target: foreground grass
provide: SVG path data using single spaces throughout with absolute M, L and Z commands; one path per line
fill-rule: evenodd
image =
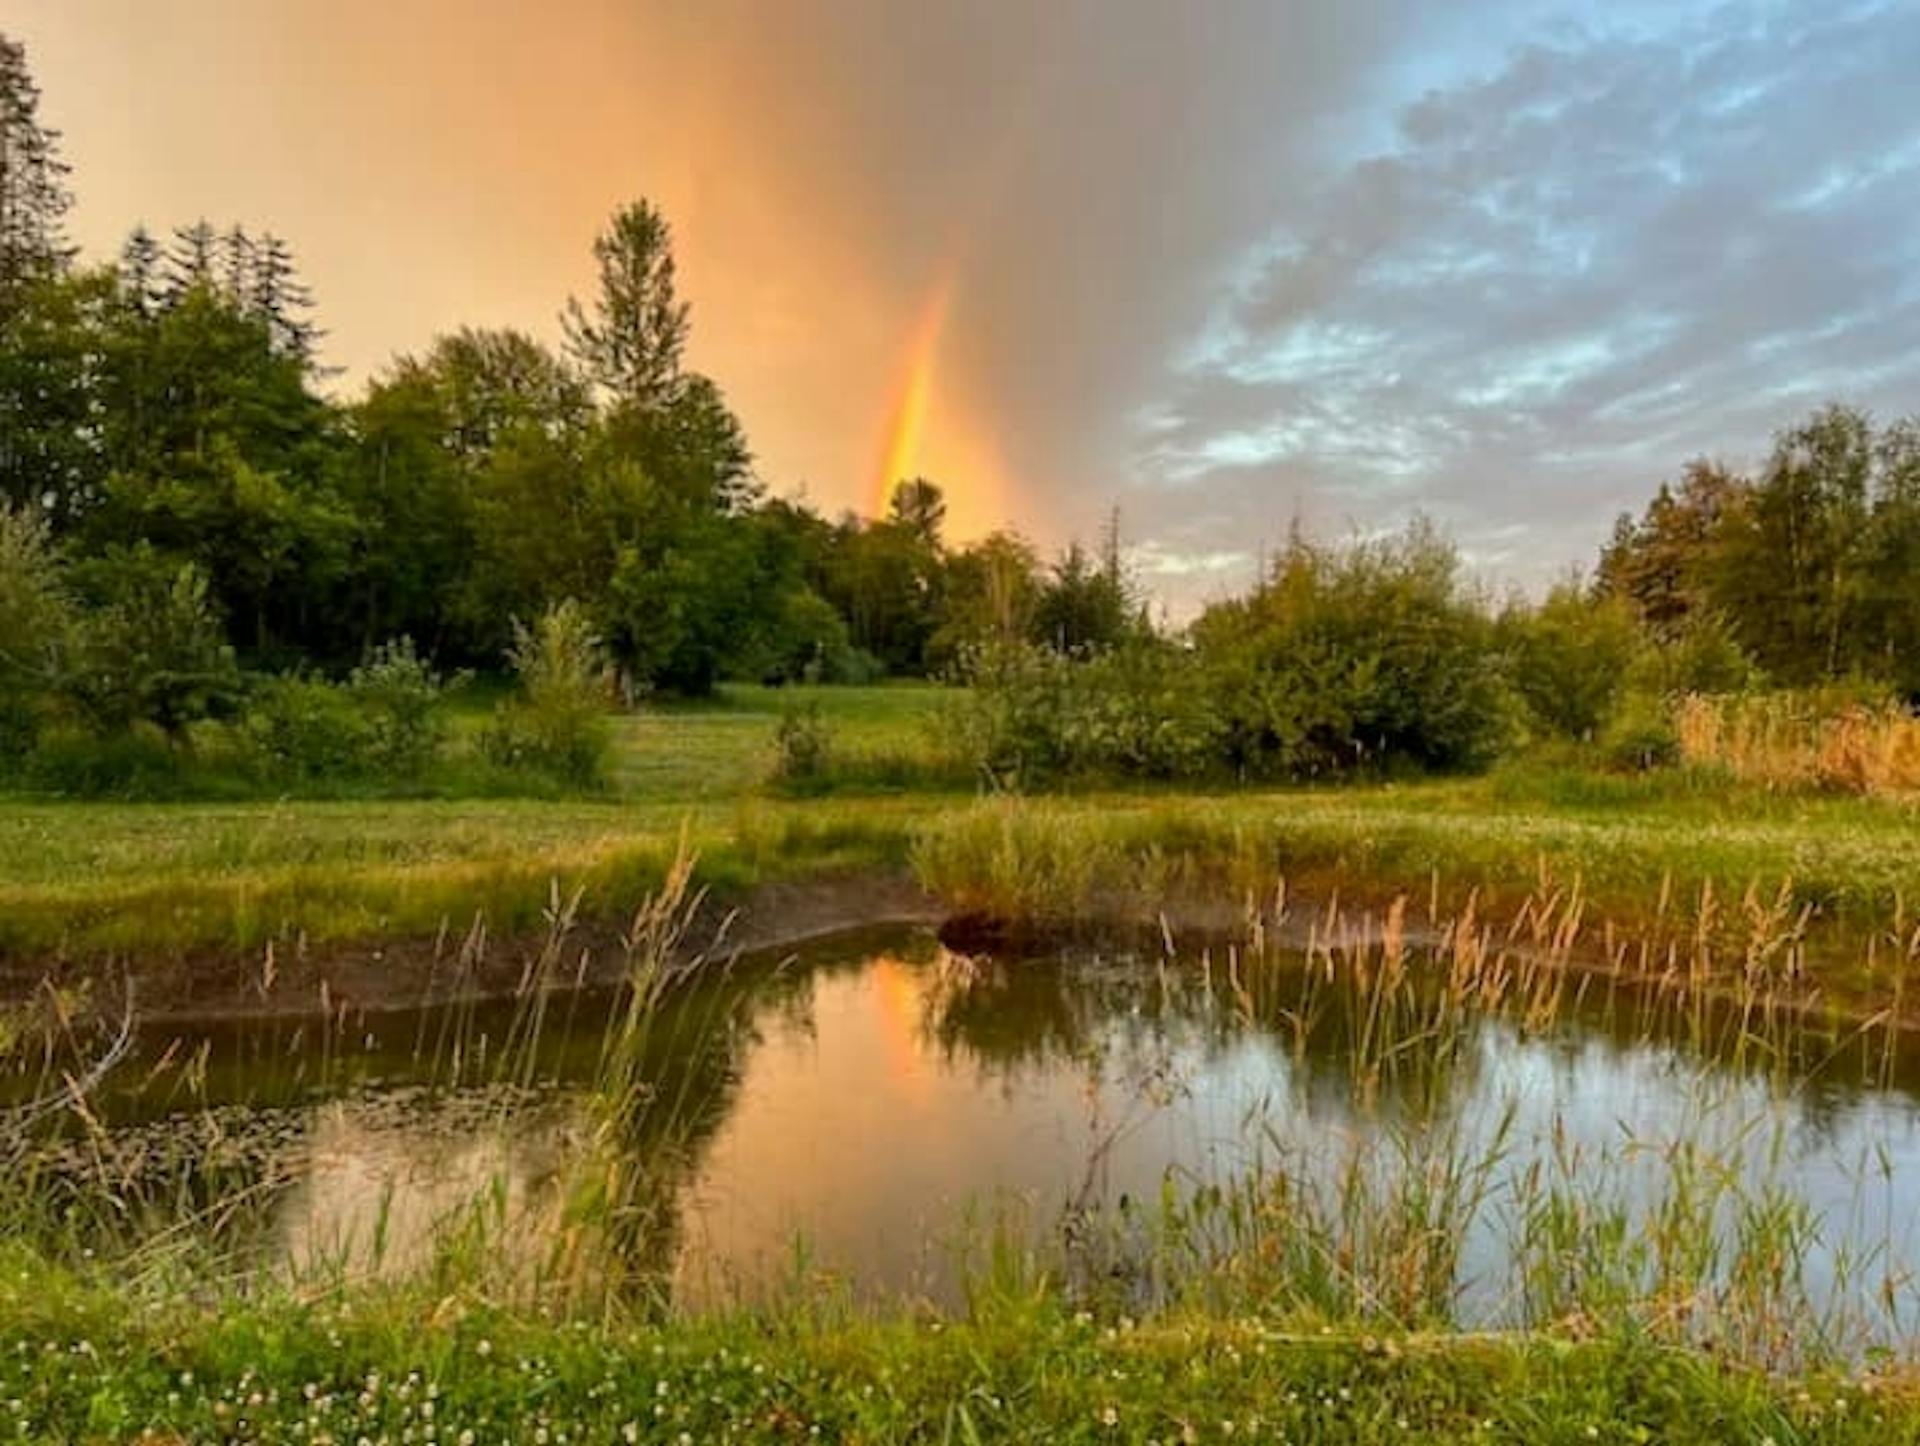
M 1340 1442 L 1882 1443 L 1920 1441 L 1920 1401 L 1900 1374 L 1773 1377 L 1623 1334 L 1583 1340 L 1550 1336 L 1364 1335 L 1310 1323 L 1177 1315 L 1137 1324 L 1070 1313 L 1044 1294 L 993 1291 L 959 1320 L 864 1314 L 821 1305 L 637 1326 L 553 1322 L 464 1296 L 397 1293 L 306 1301 L 277 1298 L 213 1310 L 176 1302 L 143 1312 L 111 1289 L 90 1289 L 15 1257 L 0 1295 L 0 1436 L 32 1441 L 581 1442 L 855 1441 Z
M 270 940 L 351 941 L 459 930 L 481 915 L 496 933 L 538 927 L 555 883 L 587 890 L 587 908 L 615 916 L 658 883 L 684 832 L 701 854 L 703 881 L 723 894 L 769 879 L 832 871 L 902 871 L 929 839 L 999 828 L 1000 807 L 937 789 L 872 785 L 890 756 L 904 778 L 927 745 L 941 690 L 897 685 L 870 689 L 727 689 L 716 702 L 622 719 L 618 788 L 599 798 L 131 804 L 0 799 L 0 955 L 15 957 L 141 952 L 248 952 Z M 1598 913 L 1627 926 L 1654 912 L 1698 907 L 1703 890 L 1731 910 L 1750 887 L 1858 935 L 1902 935 L 1909 899 L 1920 898 L 1920 828 L 1911 809 L 1861 799 L 1777 794 L 1679 775 L 1620 780 L 1569 768 L 1529 767 L 1477 779 L 1276 791 L 1082 793 L 1026 806 L 1067 872 L 1107 868 L 1092 884 L 1129 887 L 1229 864 L 1247 886 L 1286 876 L 1303 892 L 1339 888 L 1348 899 L 1444 884 L 1507 902 L 1576 882 Z M 774 722 L 789 701 L 817 702 L 864 785 L 805 800 L 776 797 L 765 788 Z M 995 875 L 1009 860 L 954 847 L 928 879 L 956 901 L 1020 902 Z M 1059 888 L 1065 873 L 1020 863 L 1029 887 Z

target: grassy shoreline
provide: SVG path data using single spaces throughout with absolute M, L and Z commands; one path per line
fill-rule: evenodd
M 1774 1376 L 1623 1333 L 1577 1336 L 1364 1333 L 1314 1322 L 1177 1314 L 1136 1324 L 1071 1313 L 1051 1300 L 1001 1292 L 959 1320 L 851 1313 L 826 1305 L 649 1325 L 554 1323 L 463 1295 L 367 1294 L 332 1300 L 271 1299 L 214 1309 L 130 1310 L 124 1297 L 17 1267 L 0 1293 L 0 1434 L 40 1441 L 180 1440 L 529 1442 L 852 1441 L 1316 1442 L 1639 1443 L 1920 1442 L 1920 1398 L 1905 1373 L 1867 1371 Z
M 1515 780 L 1498 777 L 1392 786 L 1206 795 L 1092 793 L 1017 804 L 902 792 L 796 800 L 745 794 L 726 799 L 117 805 L 0 800 L 0 958 L 28 966 L 37 959 L 254 954 L 268 943 L 360 943 L 464 931 L 478 916 L 499 936 L 538 928 L 555 889 L 583 889 L 587 913 L 614 919 L 659 882 L 683 838 L 701 855 L 700 881 L 725 897 L 770 880 L 864 871 L 900 875 L 941 840 L 1001 828 L 1009 810 L 1022 814 L 1039 858 L 1021 861 L 955 849 L 927 881 L 963 908 L 1008 892 L 994 870 L 1038 866 L 1051 889 L 1071 886 L 1074 870 L 1107 887 L 1165 884 L 1209 873 L 1264 892 L 1283 877 L 1299 892 L 1381 902 L 1397 891 L 1424 897 L 1435 885 L 1504 908 L 1549 889 L 1580 890 L 1595 916 L 1625 927 L 1710 905 L 1726 917 L 1739 914 L 1746 898 L 1805 917 L 1810 930 L 1890 947 L 1912 927 L 1908 901 L 1920 898 L 1920 853 L 1910 812 L 1837 798 L 1787 801 L 1761 796 L 1715 804 L 1655 796 L 1590 804 L 1515 793 Z

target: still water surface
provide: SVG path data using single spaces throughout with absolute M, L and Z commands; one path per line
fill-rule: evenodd
M 1816 1041 L 1790 1053 L 1730 1045 L 1743 1031 L 1649 1016 L 1630 1000 L 1585 1006 L 1544 1031 L 1504 1018 L 1477 1019 L 1444 1060 L 1418 1061 L 1419 1041 L 1370 1089 L 1355 1077 L 1358 1023 L 1334 1008 L 1304 1020 L 1284 976 L 1255 998 L 1198 965 L 1093 953 L 968 967 L 919 930 L 853 933 L 776 964 L 740 964 L 675 996 L 649 1034 L 645 1066 L 653 1124 L 636 1130 L 631 1148 L 651 1155 L 662 1183 L 662 1267 L 686 1300 L 748 1296 L 791 1279 L 799 1260 L 862 1291 L 950 1296 L 959 1251 L 994 1219 L 1043 1237 L 1068 1215 L 1231 1182 L 1260 1167 L 1332 1174 L 1396 1138 L 1396 1121 L 1420 1118 L 1499 1166 L 1460 1269 L 1466 1313 L 1497 1320 L 1511 1303 L 1498 1183 L 1537 1167 L 1643 1202 L 1657 1194 L 1677 1151 L 1696 1151 L 1756 1200 L 1770 1185 L 1788 1189 L 1820 1223 L 1810 1271 L 1818 1289 L 1874 1315 L 1883 1338 L 1905 1333 L 1920 1241 L 1920 1098 L 1881 1046 Z M 535 1046 L 521 1058 L 512 1042 L 526 1012 L 509 1005 L 349 1020 L 331 1031 L 277 1021 L 145 1037 L 95 1101 L 120 1168 L 171 1180 L 182 1211 L 245 1224 L 245 1251 L 258 1261 L 346 1260 L 365 1270 L 405 1268 L 477 1197 L 514 1205 L 538 1198 L 583 1130 L 583 1083 L 594 1077 L 611 998 L 582 996 L 551 1000 Z

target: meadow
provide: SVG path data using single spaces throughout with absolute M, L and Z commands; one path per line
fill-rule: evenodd
M 1027 802 L 988 798 L 941 756 L 942 731 L 957 690 L 903 682 L 870 688 L 724 686 L 713 700 L 649 708 L 617 718 L 611 785 L 602 792 L 545 798 L 336 798 L 131 804 L 15 796 L 0 800 L 0 957 L 89 960 L 117 954 L 247 956 L 273 941 L 347 945 L 465 930 L 479 916 L 496 935 L 538 930 L 555 891 L 584 890 L 584 911 L 614 919 L 661 879 L 684 837 L 698 856 L 701 882 L 737 900 L 766 880 L 917 872 L 958 907 L 1080 912 L 1096 893 L 1150 915 L 1182 879 L 1265 889 L 1283 878 L 1302 895 L 1375 902 L 1436 889 L 1509 910 L 1542 893 L 1577 892 L 1594 919 L 1627 927 L 1662 919 L 1776 920 L 1802 932 L 1846 937 L 1849 960 L 1903 947 L 1920 878 L 1911 806 L 1898 800 L 1751 784 L 1697 768 L 1614 774 L 1566 753 L 1528 756 L 1483 775 L 1313 787 L 1180 789 L 1168 785 L 1069 789 Z M 832 752 L 821 779 L 799 791 L 777 778 L 779 720 L 814 709 Z M 479 727 L 484 698 L 456 718 L 455 733 Z

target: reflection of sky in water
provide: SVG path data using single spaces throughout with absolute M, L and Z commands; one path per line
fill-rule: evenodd
M 357 1270 L 404 1272 L 427 1261 L 435 1245 L 479 1211 L 510 1219 L 528 1208 L 537 1183 L 550 1177 L 567 1125 L 562 1113 L 547 1105 L 523 1104 L 515 1127 L 503 1128 L 498 1113 L 459 1123 L 438 1110 L 382 1110 L 377 1097 L 324 1102 L 311 1110 L 301 1167 L 278 1212 L 278 1249 L 285 1258 L 305 1263 L 338 1262 Z
M 807 1261 L 872 1289 L 942 1293 L 964 1230 L 1010 1214 L 1035 1230 L 1055 1225 L 1067 1204 L 1156 1199 L 1169 1172 L 1186 1183 L 1226 1182 L 1256 1159 L 1322 1167 L 1358 1156 L 1384 1172 L 1393 1163 L 1354 1101 L 1344 1043 L 1236 1028 L 1219 1004 L 1109 969 L 1090 977 L 1039 961 L 1019 988 L 971 1001 L 967 1020 L 941 1013 L 937 966 L 881 955 L 787 978 L 784 988 L 739 992 L 720 1053 L 690 1075 L 707 1123 L 690 1145 L 678 1194 L 679 1289 L 694 1298 L 736 1293 L 785 1276 L 804 1237 Z M 1470 1312 L 1497 1320 L 1516 1300 L 1501 1249 L 1509 1183 L 1537 1163 L 1578 1197 L 1646 1205 L 1668 1174 L 1666 1150 L 1692 1145 L 1734 1167 L 1751 1190 L 1770 1178 L 1787 1182 L 1855 1256 L 1886 1252 L 1850 1286 L 1857 1303 L 1870 1304 L 1885 1271 L 1920 1259 L 1914 1216 L 1920 1177 L 1920 1118 L 1911 1094 L 1778 1080 L 1700 1062 L 1662 1044 L 1622 1043 L 1598 1031 L 1529 1039 L 1504 1022 L 1483 1021 L 1432 1090 L 1439 1122 L 1484 1145 L 1511 1110 L 1510 1132 L 1490 1204 L 1465 1242 L 1463 1297 Z M 274 1210 L 273 1239 L 293 1258 L 367 1258 L 378 1240 L 385 1266 L 410 1264 L 477 1199 L 496 1198 L 510 1214 L 537 1201 L 581 1120 L 565 1083 L 527 1098 L 366 1087 L 325 1103 L 284 1106 L 305 1125 L 273 1148 L 298 1160 Z M 1823 1290 L 1832 1287 L 1832 1254 L 1815 1253 L 1809 1275 Z M 1389 1084 L 1382 1109 L 1399 1110 Z

